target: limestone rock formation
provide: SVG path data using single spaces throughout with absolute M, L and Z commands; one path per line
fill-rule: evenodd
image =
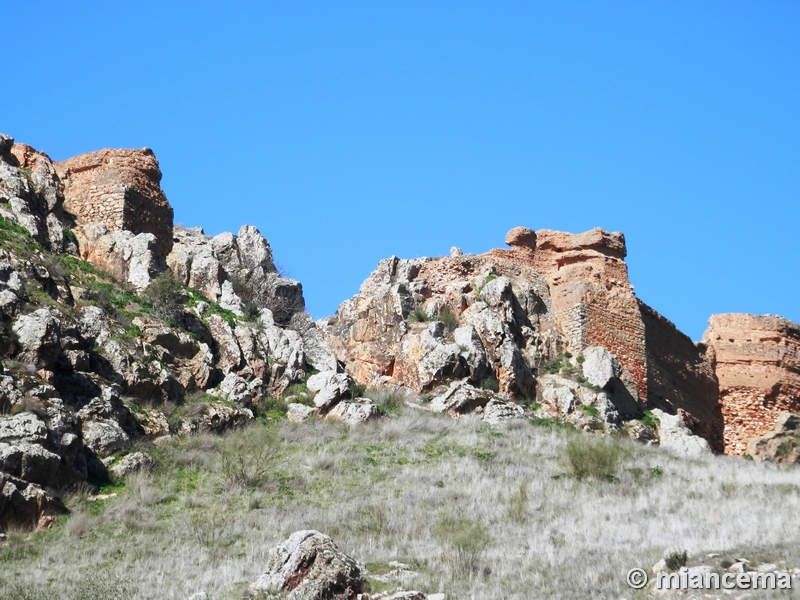
M 731 454 L 741 454 L 746 451 L 748 439 L 762 436 L 775 429 L 781 412 L 800 413 L 800 325 L 776 316 L 761 316 L 741 314 L 712 315 L 703 340 L 713 354 L 716 375 L 719 380 L 719 393 L 724 424 L 725 452 Z
M 363 567 L 354 559 L 341 552 L 329 536 L 313 530 L 305 530 L 293 533 L 289 538 L 271 551 L 263 574 L 251 588 L 255 592 L 262 590 L 268 593 L 285 592 L 290 600 L 355 600 L 358 595 L 365 591 L 362 576 Z
M 751 438 L 747 445 L 747 454 L 757 461 L 766 461 L 784 464 L 800 464 L 800 414 L 782 413 L 777 418 L 774 430 L 762 436 Z
M 671 415 L 658 409 L 652 409 L 652 413 L 658 423 L 659 445 L 672 451 L 682 456 L 696 456 L 710 453 L 711 449 L 707 441 L 699 436 L 693 435 L 684 422 L 682 415 Z

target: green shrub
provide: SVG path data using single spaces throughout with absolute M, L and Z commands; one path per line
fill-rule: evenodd
M 433 530 L 434 536 L 444 545 L 448 546 L 450 551 L 444 555 L 444 560 L 452 571 L 461 575 L 467 575 L 479 570 L 478 560 L 485 549 L 491 541 L 491 537 L 486 526 L 480 522 L 464 518 L 446 516 L 439 519 Z
M 600 417 L 600 412 L 598 408 L 594 406 L 582 404 L 581 403 L 580 408 L 587 416 L 594 417 Z
M 499 392 L 499 382 L 493 375 L 484 379 L 480 383 L 480 388 L 486 390 L 491 391 L 496 393 Z
M 429 317 L 425 310 L 422 307 L 418 306 L 413 309 L 408 319 L 411 322 L 424 322 L 428 321 Z
M 236 435 L 228 435 L 223 442 L 221 449 L 221 471 L 225 489 L 231 489 L 238 487 L 249 489 L 254 489 L 262 487 L 267 483 L 274 465 L 279 449 L 278 438 L 272 430 L 260 425 L 250 425 L 246 430 Z
M 688 552 L 684 550 L 682 551 L 675 551 L 666 556 L 665 559 L 666 567 L 671 571 L 677 571 L 688 563 Z
M 577 479 L 582 480 L 589 477 L 604 481 L 614 481 L 618 471 L 622 453 L 620 448 L 610 441 L 602 439 L 593 439 L 585 435 L 580 435 L 569 441 L 566 446 L 566 465 L 570 474 Z
M 458 318 L 453 310 L 448 306 L 444 306 L 441 310 L 438 315 L 438 320 L 443 323 L 447 332 L 453 332 L 458 326 Z
M 156 277 L 146 289 L 141 294 L 142 298 L 151 305 L 156 315 L 164 319 L 174 321 L 178 321 L 182 313 L 182 309 L 186 301 L 186 295 L 181 284 L 170 271 L 165 271 Z
M 640 422 L 649 427 L 653 429 L 658 429 L 659 423 L 658 418 L 649 410 L 645 410 L 640 420 Z
M 390 416 L 388 415 L 398 416 L 402 413 L 405 403 L 403 397 L 389 389 L 383 388 L 370 388 L 363 394 L 368 398 L 372 400 L 378 408 L 379 414 L 383 416 Z

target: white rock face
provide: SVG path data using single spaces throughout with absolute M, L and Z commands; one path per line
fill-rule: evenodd
M 352 378 L 347 373 L 337 373 L 334 371 L 324 371 L 308 378 L 307 385 L 309 391 L 317 393 L 314 399 L 314 404 L 321 413 L 325 413 L 347 394 L 353 384 Z
M 156 464 L 151 456 L 142 452 L 135 452 L 125 456 L 115 465 L 110 470 L 111 474 L 116 478 L 123 478 L 133 473 L 141 471 L 148 471 Z
M 328 412 L 325 418 L 339 420 L 352 425 L 357 425 L 378 418 L 379 414 L 377 406 L 370 400 L 366 398 L 357 398 L 353 400 L 342 400 Z
M 600 388 L 604 388 L 613 380 L 619 377 L 621 373 L 621 368 L 615 357 L 606 348 L 597 346 L 587 348 L 583 351 L 584 359 L 582 369 L 584 378 L 591 384 Z
M 708 443 L 705 439 L 691 433 L 684 423 L 683 418 L 679 415 L 670 415 L 658 409 L 652 409 L 652 413 L 658 420 L 659 425 L 658 430 L 660 441 L 660 446 L 668 449 L 682 456 L 697 456 L 712 453 Z
M 315 408 L 297 403 L 290 403 L 288 406 L 287 415 L 287 419 L 292 422 L 304 422 L 309 416 L 315 412 Z
M 30 314 L 21 316 L 13 326 L 13 331 L 17 334 L 22 351 L 21 357 L 23 361 L 33 363 L 38 367 L 48 367 L 52 365 L 61 350 L 59 342 L 60 321 L 51 315 L 47 309 L 41 308 Z
M 518 419 L 525 419 L 525 414 L 524 409 L 520 406 L 512 402 L 507 402 L 493 397 L 484 409 L 483 420 L 486 422 L 493 425 L 503 422 Z
M 466 383 L 458 381 L 459 382 L 453 382 L 445 393 L 432 399 L 430 409 L 436 412 L 448 412 L 455 415 L 464 414 L 475 411 L 479 407 L 484 407 L 488 404 L 492 397 L 491 393 L 476 388 Z

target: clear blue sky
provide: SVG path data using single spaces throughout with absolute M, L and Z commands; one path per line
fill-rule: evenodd
M 163 185 L 179 222 L 213 234 L 253 223 L 271 241 L 277 260 L 304 285 L 309 311 L 324 317 L 355 292 L 381 258 L 445 255 L 453 244 L 475 253 L 502 246 L 505 232 L 516 225 L 580 232 L 597 226 L 626 233 L 630 276 L 640 297 L 698 340 L 711 313 L 723 312 L 776 313 L 800 322 L 800 3 L 792 1 L 477 2 L 138 2 L 3 2 L 0 23 L 5 43 L 0 130 L 59 159 L 105 147 L 152 147 L 164 171 Z

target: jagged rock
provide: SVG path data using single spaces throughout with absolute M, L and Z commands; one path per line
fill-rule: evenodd
M 159 410 L 146 410 L 142 409 L 133 415 L 141 428 L 143 434 L 148 437 L 155 438 L 169 434 L 169 425 L 166 416 Z
M 658 420 L 659 445 L 683 456 L 696 456 L 712 453 L 708 443 L 705 439 L 695 435 L 687 428 L 681 415 L 670 415 L 658 409 L 652 409 L 653 416 Z
M 155 464 L 154 459 L 148 454 L 141 452 L 136 452 L 127 455 L 109 469 L 109 473 L 115 478 L 119 479 L 124 478 L 133 473 L 143 471 L 149 471 Z
M 215 256 L 210 237 L 206 236 L 200 227 L 187 229 L 177 226 L 173 230 L 173 249 L 166 259 L 168 266 L 179 281 L 188 286 L 198 290 L 213 302 L 219 302 L 221 295 L 221 284 L 225 279 L 224 270 Z
M 302 339 L 306 362 L 312 367 L 320 371 L 335 371 L 338 367 L 336 357 L 332 350 L 326 342 L 321 332 L 312 318 L 308 313 L 303 312 L 295 314 L 292 318 L 290 323 L 291 327 L 299 333 Z
M 459 248 L 454 246 L 450 248 L 450 255 L 451 257 L 455 257 L 462 256 L 464 252 Z
M 627 436 L 636 441 L 648 445 L 658 444 L 658 436 L 657 431 L 637 420 L 632 420 L 624 423 L 623 430 Z
M 99 419 L 84 422 L 82 426 L 82 432 L 84 444 L 98 454 L 109 454 L 125 448 L 130 443 L 130 438 L 128 435 L 116 421 L 109 419 Z
M 253 591 L 280 592 L 287 593 L 290 600 L 355 600 L 357 595 L 363 592 L 362 566 L 355 560 L 341 552 L 329 536 L 313 530 L 297 531 L 277 547 L 271 550 L 264 573 L 252 587 Z
M 454 340 L 460 351 L 460 355 L 466 362 L 469 368 L 470 378 L 474 382 L 478 383 L 492 376 L 493 372 L 480 337 L 474 327 L 470 325 L 465 326 L 454 329 Z
M 48 436 L 48 431 L 44 422 L 37 416 L 31 413 L 25 412 L 17 415 L 5 417 L 0 417 L 0 442 L 11 444 L 41 444 L 46 443 Z
M 515 227 L 506 234 L 505 241 L 506 244 L 512 247 L 526 248 L 531 250 L 535 250 L 537 237 L 534 231 L 525 227 Z
M 60 462 L 60 456 L 36 444 L 21 443 L 14 445 L 0 443 L 0 470 L 30 482 L 43 486 L 53 487 L 56 483 L 56 477 Z
M 60 321 L 53 316 L 47 309 L 41 308 L 30 314 L 21 316 L 13 326 L 13 331 L 16 333 L 21 350 L 19 357 L 22 361 L 34 364 L 36 367 L 48 369 L 52 368 L 61 352 L 61 347 L 59 342 L 60 326 Z
M 553 408 L 568 421 L 579 427 L 593 429 L 597 426 L 601 428 L 612 429 L 620 422 L 620 413 L 613 401 L 613 397 L 603 391 L 598 392 L 578 382 L 559 375 L 545 375 L 539 378 L 540 401 Z
M 210 332 L 216 343 L 218 349 L 217 354 L 216 366 L 224 373 L 239 372 L 244 365 L 244 358 L 236 336 L 233 329 L 223 318 L 215 314 L 208 317 L 207 322 Z
M 308 417 L 316 412 L 314 408 L 298 403 L 288 403 L 287 418 L 289 421 L 298 423 L 305 421 Z
M 357 425 L 378 418 L 379 414 L 377 406 L 370 400 L 366 398 L 358 398 L 351 400 L 342 400 L 331 409 L 324 418 L 329 419 L 339 420 L 351 425 Z
M 766 461 L 784 464 L 795 464 L 800 463 L 800 415 L 788 413 L 781 413 L 777 418 L 774 431 L 768 433 L 763 436 L 752 438 L 748 441 L 746 453 L 757 461 Z
M 236 408 L 218 403 L 213 403 L 206 406 L 200 414 L 182 420 L 178 428 L 178 433 L 186 435 L 196 433 L 221 433 L 229 429 L 241 426 L 250 421 L 254 418 L 253 412 L 246 408 Z
M 615 357 L 605 348 L 596 346 L 587 348 L 582 351 L 584 357 L 584 361 L 582 367 L 583 376 L 589 383 L 602 389 L 606 387 L 621 375 L 621 368 Z
M 48 249 L 59 251 L 64 247 L 63 219 L 63 198 L 60 181 L 53 162 L 46 154 L 39 152 L 24 144 L 13 144 L 12 138 L 6 137 L 6 145 L 10 139 L 13 145 L 7 150 L 0 153 L 0 216 L 24 227 L 39 244 Z
M 219 389 L 220 394 L 226 397 L 230 401 L 240 406 L 249 407 L 252 405 L 254 397 L 257 395 L 262 383 L 261 379 L 255 379 L 249 382 L 233 373 L 229 373 L 221 383 Z
M 154 234 L 150 233 L 135 234 L 130 231 L 110 231 L 105 223 L 89 223 L 73 229 L 78 240 L 81 258 L 121 281 L 129 283 L 138 290 L 146 288 L 158 274 L 166 270 L 167 266 L 162 251 L 162 245 Z
M 68 512 L 61 501 L 45 492 L 39 485 L 0 472 L 0 528 L 6 529 L 12 526 L 34 529 L 46 529 L 54 523 L 57 516 Z
M 469 413 L 474 411 L 479 407 L 486 407 L 493 395 L 485 390 L 481 390 L 463 382 L 453 382 L 446 392 L 432 399 L 430 406 L 431 410 L 438 412 L 443 412 L 447 411 L 455 416 Z
M 307 383 L 308 390 L 315 393 L 314 403 L 318 411 L 323 414 L 348 394 L 353 383 L 352 377 L 345 373 L 338 373 L 334 371 L 324 371 L 312 376 L 308 378 Z
M 503 422 L 512 420 L 525 418 L 525 413 L 524 408 L 512 402 L 502 400 L 498 398 L 492 398 L 485 406 L 483 414 L 483 420 L 488 423 L 494 425 Z

